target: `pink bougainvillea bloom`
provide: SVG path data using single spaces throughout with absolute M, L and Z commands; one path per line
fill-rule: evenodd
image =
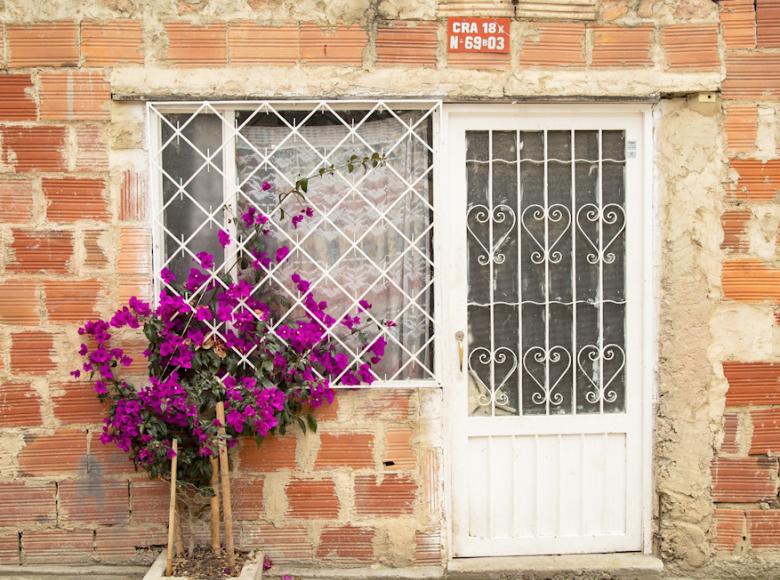
M 214 256 L 208 252 L 204 251 L 195 254 L 199 262 L 201 267 L 205 269 L 209 269 L 213 268 L 214 264 Z
M 219 242 L 222 247 L 225 247 L 229 245 L 231 240 L 229 233 L 224 230 L 220 229 L 219 233 L 218 231 L 218 236 Z
M 267 181 L 263 181 L 262 186 L 261 186 L 263 191 L 267 191 L 271 188 L 271 184 Z
M 172 284 L 177 279 L 171 270 L 167 268 L 163 268 L 160 273 L 160 276 L 163 281 L 168 284 Z

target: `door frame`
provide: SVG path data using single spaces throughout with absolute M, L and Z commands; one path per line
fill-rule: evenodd
M 561 118 L 581 116 L 591 114 L 595 116 L 616 115 L 636 115 L 641 117 L 641 135 L 637 153 L 640 157 L 642 200 L 637 207 L 641 214 L 642 246 L 641 348 L 638 354 L 642 384 L 640 389 L 641 421 L 639 442 L 641 470 L 641 552 L 652 553 L 654 476 L 653 469 L 653 436 L 657 395 L 657 324 L 660 289 L 659 224 L 654 175 L 654 120 L 652 103 L 570 104 L 470 104 L 444 104 L 438 134 L 441 163 L 437 163 L 438 171 L 434 178 L 434 205 L 440 217 L 449 210 L 446 160 L 451 157 L 451 145 L 448 141 L 449 127 L 451 119 L 503 115 L 515 117 L 549 115 Z M 460 556 L 454 555 L 454 506 L 453 487 L 455 472 L 452 459 L 455 437 L 458 427 L 449 414 L 454 389 L 461 381 L 457 368 L 457 344 L 454 338 L 455 332 L 462 329 L 456 320 L 446 314 L 457 311 L 456 298 L 450 292 L 442 291 L 439 295 L 439 327 L 437 332 L 441 339 L 439 371 L 444 390 L 442 419 L 445 438 L 444 460 L 446 529 L 449 561 Z M 440 231 L 435 237 L 435 250 L 439 272 L 446 272 L 451 268 L 464 268 L 463 262 L 446 249 L 449 231 Z M 438 276 L 438 284 L 442 288 L 442 277 Z

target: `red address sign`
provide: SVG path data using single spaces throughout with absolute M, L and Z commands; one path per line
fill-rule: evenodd
M 456 17 L 448 19 L 448 52 L 505 53 L 510 52 L 510 18 L 477 18 Z

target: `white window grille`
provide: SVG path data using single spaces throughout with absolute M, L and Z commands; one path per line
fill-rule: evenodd
M 155 282 L 156 295 L 163 286 L 173 291 L 159 276 L 165 267 L 184 280 L 197 252 L 205 250 L 216 256 L 212 279 L 221 272 L 237 273 L 245 249 L 230 218 L 252 207 L 269 216 L 270 237 L 291 249 L 287 260 L 268 269 L 254 290 L 259 293 L 271 289 L 290 303 L 276 315 L 275 327 L 301 315 L 306 307 L 290 276 L 295 272 L 310 280 L 314 296 L 328 301 L 331 314 L 338 319 L 348 313 L 355 314 L 362 299 L 374 305 L 369 314 L 375 320 L 392 319 L 397 325 L 371 331 L 383 334 L 388 343 L 384 359 L 373 369 L 380 386 L 432 386 L 437 384 L 434 362 L 435 321 L 433 236 L 434 232 L 433 176 L 437 158 L 436 138 L 441 110 L 441 101 L 283 101 L 148 103 L 152 181 Z M 356 364 L 371 358 L 346 328 L 335 324 L 327 333 Z M 347 172 L 346 163 L 351 156 L 366 157 L 379 153 L 385 161 L 378 166 Z M 291 189 L 297 180 L 311 176 L 305 202 L 291 195 L 278 204 L 278 193 Z M 313 208 L 313 216 L 293 229 L 288 218 L 306 206 Z M 216 235 L 220 228 L 232 233 L 230 245 L 222 249 Z M 319 169 L 334 165 L 335 172 L 319 177 Z M 273 186 L 268 192 L 261 187 L 266 180 Z

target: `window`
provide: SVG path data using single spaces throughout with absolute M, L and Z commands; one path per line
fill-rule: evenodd
M 288 246 L 291 254 L 280 265 L 268 267 L 254 289 L 257 293 L 271 291 L 285 297 L 288 304 L 274 312 L 275 325 L 302 314 L 304 306 L 291 276 L 296 273 L 311 281 L 314 295 L 327 301 L 334 317 L 356 312 L 362 299 L 372 304 L 371 316 L 393 320 L 397 325 L 381 330 L 388 343 L 383 360 L 373 368 L 379 381 L 429 381 L 434 379 L 433 349 L 434 329 L 433 286 L 433 174 L 435 155 L 433 134 L 441 109 L 439 102 L 263 102 L 245 103 L 153 103 L 148 106 L 152 130 L 151 166 L 158 173 L 155 185 L 155 266 L 157 287 L 166 283 L 158 277 L 164 267 L 185 279 L 196 253 L 205 249 L 216 256 L 215 271 L 228 271 L 239 277 L 246 250 L 234 234 L 224 250 L 216 239 L 219 228 L 236 234 L 229 218 L 253 207 L 269 216 L 271 244 Z M 327 331 L 354 362 L 370 358 L 340 324 Z M 376 152 L 385 159 L 379 166 L 347 172 L 349 158 L 369 157 Z M 298 179 L 311 177 L 305 202 L 292 195 L 279 202 L 279 192 L 289 191 Z M 289 217 L 310 206 L 314 215 L 293 229 Z M 319 169 L 333 165 L 336 172 L 319 176 Z

